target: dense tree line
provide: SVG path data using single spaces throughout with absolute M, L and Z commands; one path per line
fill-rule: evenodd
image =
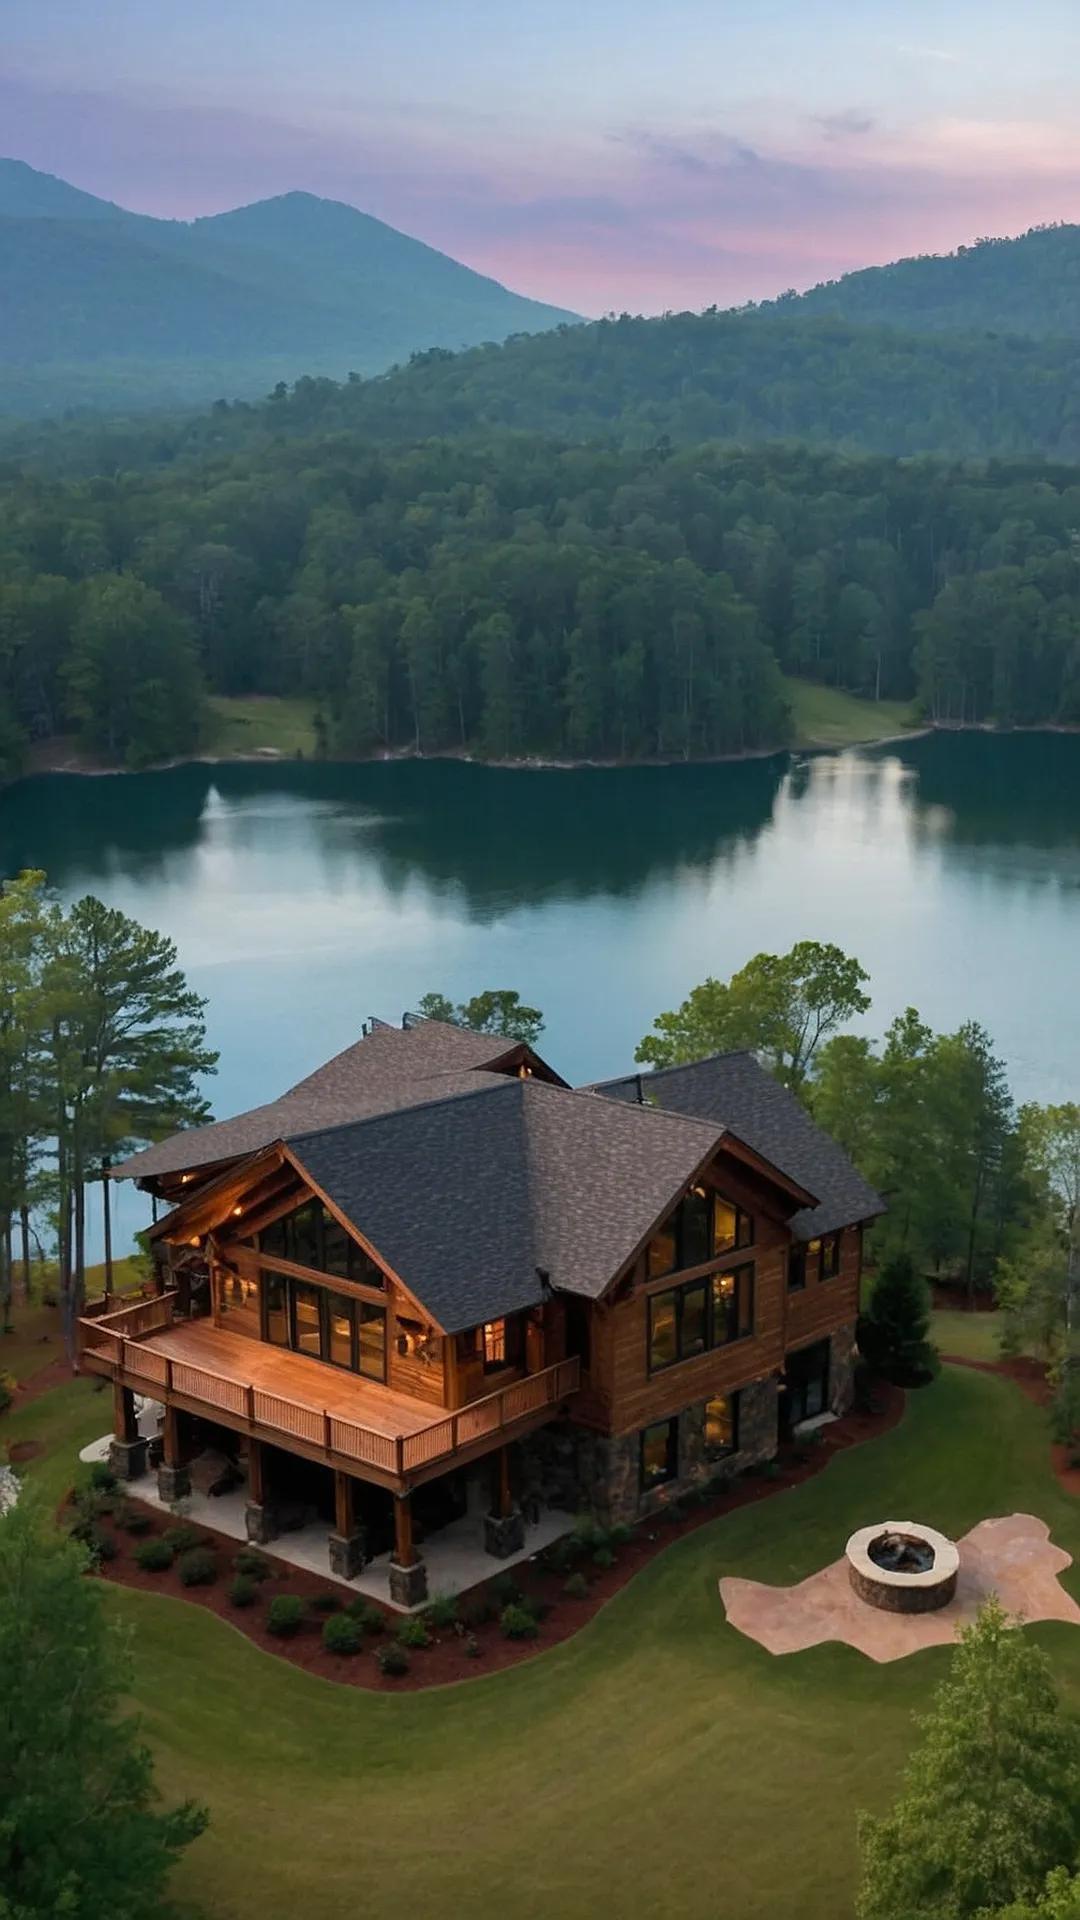
M 1075 337 L 1080 329 L 1076 292 L 1080 271 L 1080 225 L 1061 224 L 1037 227 L 1014 239 L 985 238 L 945 255 L 925 254 L 853 272 L 799 294 L 791 292 L 749 311 L 783 313 L 793 317 L 834 315 L 851 323 L 930 331 L 978 330 L 1044 336 Z
M 783 744 L 790 724 L 778 668 L 871 696 L 922 697 L 936 719 L 1014 724 L 1080 721 L 1080 481 L 1070 467 L 860 459 L 793 448 L 622 451 L 594 444 L 570 448 L 530 435 L 385 448 L 343 432 L 184 461 L 146 473 L 56 481 L 14 470 L 0 482 L 0 754 L 15 767 L 28 740 L 74 729 L 108 761 L 138 764 L 192 751 L 200 735 L 203 694 L 305 694 L 321 704 L 327 748 L 346 755 L 404 749 L 582 757 L 701 756 Z

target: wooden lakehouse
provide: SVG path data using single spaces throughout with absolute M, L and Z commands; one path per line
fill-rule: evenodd
M 883 1204 L 797 1102 L 745 1053 L 573 1090 L 529 1046 L 409 1018 L 401 1028 L 371 1021 L 362 1039 L 276 1101 L 235 1118 L 179 1134 L 117 1167 L 169 1209 L 151 1229 L 159 1291 L 134 1305 L 105 1304 L 82 1321 L 83 1364 L 115 1383 L 114 1465 L 129 1478 L 145 1472 L 147 1445 L 136 1426 L 136 1394 L 164 1406 L 159 1483 L 163 1499 L 186 1494 L 192 1456 L 211 1446 L 245 1479 L 248 1536 L 266 1543 L 300 1501 L 326 1516 L 331 1570 L 352 1578 L 370 1555 L 390 1551 L 390 1594 L 405 1607 L 426 1597 L 423 1541 L 468 1512 L 496 1558 L 523 1550 L 527 1514 L 548 1505 L 629 1521 L 690 1484 L 770 1458 L 782 1433 L 849 1403 L 864 1226 Z

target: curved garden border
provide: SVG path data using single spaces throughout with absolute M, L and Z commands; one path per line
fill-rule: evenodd
M 139 1569 L 132 1556 L 136 1541 L 105 1516 L 100 1524 L 116 1543 L 116 1556 L 101 1567 L 101 1577 L 119 1585 L 179 1598 L 218 1614 L 263 1649 L 325 1679 L 378 1691 L 415 1690 L 469 1680 L 510 1667 L 572 1637 L 650 1561 L 668 1545 L 716 1518 L 799 1484 L 819 1473 L 836 1453 L 884 1434 L 899 1423 L 906 1401 L 901 1389 L 882 1385 L 876 1413 L 851 1412 L 822 1430 L 816 1442 L 784 1447 L 774 1466 L 743 1475 L 715 1493 L 684 1497 L 637 1524 L 630 1540 L 613 1548 L 613 1565 L 595 1565 L 587 1550 L 572 1567 L 550 1567 L 550 1551 L 511 1571 L 509 1578 L 546 1611 L 536 1639 L 507 1639 L 501 1629 L 498 1601 L 491 1596 L 501 1576 L 462 1597 L 463 1632 L 454 1628 L 432 1629 L 432 1645 L 409 1652 L 409 1671 L 395 1678 L 381 1673 L 370 1651 L 392 1639 L 401 1616 L 385 1615 L 386 1631 L 353 1657 L 334 1656 L 322 1648 L 321 1631 L 325 1617 L 311 1603 L 333 1589 L 331 1583 L 268 1556 L 275 1576 L 265 1584 L 274 1593 L 299 1595 L 309 1602 L 308 1616 L 295 1639 L 279 1639 L 266 1631 L 267 1603 L 241 1610 L 229 1605 L 226 1588 L 239 1543 L 203 1527 L 197 1529 L 218 1554 L 221 1573 L 212 1585 L 185 1589 L 174 1570 L 156 1574 Z M 584 1572 L 588 1584 L 581 1598 L 563 1592 L 570 1572 Z M 166 1532 L 172 1517 L 153 1515 L 151 1532 Z M 494 1617 L 477 1619 L 486 1599 Z

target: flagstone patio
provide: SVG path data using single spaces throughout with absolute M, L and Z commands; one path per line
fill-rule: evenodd
M 897 1660 L 928 1646 L 952 1643 L 959 1628 L 972 1622 L 982 1601 L 995 1592 L 1008 1612 L 1026 1623 L 1049 1619 L 1080 1625 L 1080 1606 L 1061 1586 L 1059 1576 L 1072 1562 L 1072 1556 L 1052 1543 L 1046 1523 L 1026 1513 L 983 1520 L 957 1543 L 960 1562 L 955 1599 L 935 1613 L 894 1614 L 866 1604 L 852 1589 L 844 1556 L 794 1587 L 780 1588 L 737 1577 L 720 1578 L 719 1591 L 730 1624 L 774 1654 L 794 1653 L 830 1640 L 846 1642 L 879 1664 Z

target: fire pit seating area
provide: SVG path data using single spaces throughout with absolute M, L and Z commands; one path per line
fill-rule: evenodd
M 934 1611 L 947 1605 L 955 1594 L 960 1557 L 955 1545 L 934 1529 L 907 1521 L 890 1521 L 859 1529 L 849 1538 L 845 1551 L 851 1587 L 863 1602 L 887 1612 L 916 1614 Z

